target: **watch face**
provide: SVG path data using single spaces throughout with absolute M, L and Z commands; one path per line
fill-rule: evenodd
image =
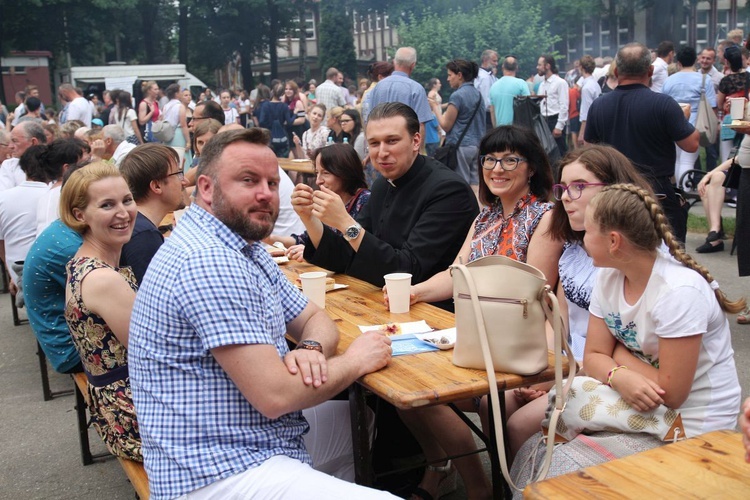
M 351 226 L 346 229 L 346 233 L 347 238 L 351 239 L 355 239 L 359 234 L 361 229 L 357 226 Z
M 322 353 L 322 347 L 320 343 L 316 341 L 310 340 L 303 340 L 298 344 L 297 349 L 315 350 Z

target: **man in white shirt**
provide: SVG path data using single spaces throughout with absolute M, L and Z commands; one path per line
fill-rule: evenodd
M 92 155 L 99 158 L 113 162 L 118 167 L 127 154 L 137 146 L 126 141 L 124 130 L 118 125 L 108 125 L 102 128 L 103 138 L 92 143 Z
M 716 69 L 715 64 L 717 56 L 717 50 L 711 47 L 706 47 L 698 56 L 698 68 L 701 73 L 707 75 L 711 80 L 714 86 L 714 91 L 718 94 L 719 85 L 722 79 L 725 75 Z M 711 171 L 716 167 L 719 156 L 719 141 L 705 147 L 706 171 Z
M 486 123 L 487 130 L 493 129 L 492 120 L 492 114 L 490 110 L 490 90 L 492 86 L 497 80 L 495 74 L 499 60 L 497 52 L 489 49 L 483 52 L 481 58 L 481 66 L 479 69 L 478 74 L 474 82 L 475 87 L 483 97 L 486 111 Z
M 540 103 L 541 113 L 545 118 L 557 144 L 559 153 L 561 157 L 565 155 L 567 151 L 565 128 L 568 119 L 569 101 L 569 88 L 565 80 L 558 76 L 554 57 L 544 53 L 538 60 L 537 69 L 538 75 L 543 78 L 538 90 L 538 96 L 546 96 Z
M 0 167 L 0 191 L 4 191 L 22 184 L 26 179 L 26 175 L 19 166 L 19 159 L 28 148 L 32 146 L 46 143 L 46 137 L 44 130 L 40 124 L 32 121 L 24 121 L 14 128 L 10 134 L 10 151 L 12 158 L 4 161 Z
M 578 145 L 584 146 L 584 137 L 586 122 L 589 110 L 592 103 L 601 93 L 601 88 L 593 74 L 595 63 L 593 58 L 589 55 L 585 55 L 580 59 L 580 64 L 583 80 L 581 87 L 581 102 L 579 111 L 580 129 L 578 136 Z
M 17 290 L 18 276 L 13 269 L 13 264 L 18 261 L 24 261 L 27 253 L 36 238 L 36 213 L 39 200 L 48 190 L 41 159 L 45 148 L 41 146 L 30 149 L 31 145 L 22 156 L 21 166 L 27 179 L 13 188 L 0 192 L 0 258 L 5 264 L 11 279 L 9 290 L 13 296 Z
M 674 49 L 674 44 L 670 41 L 664 41 L 659 44 L 656 50 L 657 57 L 654 61 L 652 65 L 654 69 L 651 79 L 651 90 L 657 92 L 661 92 L 663 86 L 668 76 L 668 67 L 673 61 L 675 52 Z
M 724 74 L 716 69 L 714 65 L 716 58 L 716 50 L 711 47 L 707 47 L 698 55 L 698 64 L 700 72 L 707 75 L 712 81 L 714 85 L 714 89 L 718 92 L 719 83 L 724 76 Z
M 63 84 L 59 87 L 58 92 L 65 101 L 70 102 L 66 108 L 65 121 L 79 120 L 86 126 L 90 128 L 93 117 L 91 105 L 85 98 L 78 94 L 77 90 L 71 84 Z

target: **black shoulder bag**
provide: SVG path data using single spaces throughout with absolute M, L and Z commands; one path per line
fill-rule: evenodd
M 464 130 L 460 136 L 456 144 L 448 144 L 441 147 L 436 150 L 433 156 L 433 158 L 439 161 L 455 172 L 458 166 L 457 152 L 463 139 L 475 117 L 483 98 L 480 93 L 477 104 L 474 109 L 473 113 Z

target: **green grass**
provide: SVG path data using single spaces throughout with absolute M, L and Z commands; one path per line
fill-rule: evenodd
M 688 214 L 687 231 L 703 234 L 707 234 L 709 230 L 708 225 L 707 218 L 703 216 Z M 727 237 L 734 237 L 736 219 L 725 217 L 723 219 L 724 231 Z

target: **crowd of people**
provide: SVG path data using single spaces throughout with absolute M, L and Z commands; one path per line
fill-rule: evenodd
M 389 498 L 392 494 L 355 485 L 348 403 L 333 397 L 362 376 L 389 365 L 392 341 L 381 332 L 367 332 L 339 353 L 337 324 L 286 280 L 266 248 L 280 243 L 290 259 L 309 262 L 381 287 L 388 272 L 412 273 L 411 299 L 453 311 L 451 265 L 499 254 L 540 269 L 558 296 L 579 370 L 644 416 L 662 406 L 679 411 L 687 436 L 736 427 L 741 391 L 735 367 L 727 314 L 750 324 L 746 300 L 728 300 L 711 274 L 684 250 L 688 214 L 678 192 L 681 177 L 699 163 L 698 106 L 705 97 L 716 121 L 726 121 L 730 97 L 749 97 L 748 49 L 735 32 L 717 47 L 697 50 L 663 41 L 654 51 L 639 43 L 626 44 L 609 60 L 584 56 L 561 76 L 554 56 L 542 53 L 529 80 L 518 78 L 519 58 L 485 49 L 478 62 L 456 58 L 444 64 L 451 93 L 444 101 L 439 77 L 422 84 L 410 78 L 418 62 L 415 48 L 400 47 L 391 62 L 375 62 L 357 85 L 345 86 L 342 71 L 328 67 L 324 81 L 276 80 L 251 90 L 205 90 L 195 99 L 189 88 L 143 81 L 139 103 L 124 89 L 88 95 L 66 83 L 57 88 L 60 112 L 42 104 L 34 85 L 19 94 L 16 110 L 0 118 L 0 256 L 10 276 L 11 294 L 23 295 L 31 325 L 55 371 L 88 375 L 91 420 L 112 454 L 145 463 L 153 499 L 195 494 L 205 497 Z M 429 465 L 410 493 L 416 499 L 440 498 L 455 471 L 461 476 L 469 498 L 491 498 L 492 488 L 481 466 L 471 434 L 451 408 L 439 405 L 399 412 L 400 420 L 414 437 Z M 739 275 L 750 275 L 750 127 L 723 128 L 705 149 L 706 173 L 699 186 L 709 220 L 710 234 L 696 252 L 721 251 L 725 236 L 720 215 L 724 200 L 736 197 Z M 506 392 L 507 425 L 514 470 L 523 476 L 546 414 L 549 383 Z M 606 432 L 573 439 L 556 449 L 551 473 L 560 474 L 662 444 L 644 433 Z M 516 117 L 518 97 L 535 96 L 543 130 L 520 126 Z M 315 182 L 297 182 L 280 167 L 278 158 L 311 159 Z M 488 426 L 486 397 L 456 403 Z M 726 191 L 722 182 L 734 161 L 743 167 L 738 191 Z M 750 457 L 750 405 L 739 415 Z M 454 155 L 453 169 L 438 159 L 443 149 Z M 174 225 L 163 221 L 174 211 L 181 215 Z

